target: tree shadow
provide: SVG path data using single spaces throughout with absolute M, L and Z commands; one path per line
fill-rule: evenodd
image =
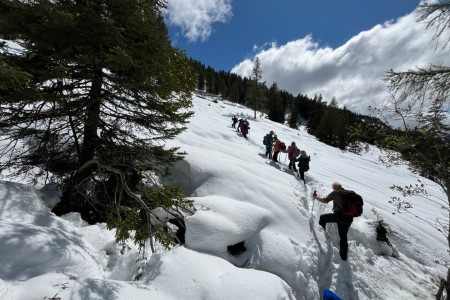
M 80 287 L 75 291 L 79 295 L 79 299 L 106 299 L 110 300 L 119 299 L 119 292 L 123 287 L 120 282 L 103 280 L 97 279 L 87 279 L 79 283 Z

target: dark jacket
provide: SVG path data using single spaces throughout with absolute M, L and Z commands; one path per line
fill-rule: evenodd
M 267 134 L 266 137 L 266 145 L 265 145 L 267 149 L 271 149 L 273 146 L 273 136 L 271 134 Z
M 305 157 L 299 156 L 296 160 L 295 158 L 296 163 L 298 160 L 298 166 L 300 171 L 307 172 L 309 169 L 310 156 Z

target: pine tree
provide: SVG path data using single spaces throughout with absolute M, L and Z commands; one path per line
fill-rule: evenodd
M 283 100 L 279 89 L 277 83 L 274 82 L 270 88 L 269 87 L 267 99 L 268 101 L 268 118 L 273 121 L 276 122 L 283 123 L 284 121 L 284 111 Z
M 291 129 L 292 128 L 296 129 L 298 125 L 299 109 L 299 105 L 298 101 L 293 101 L 292 105 L 291 106 L 290 114 L 288 120 L 288 125 Z
M 247 98 L 254 110 L 254 119 L 256 119 L 256 112 L 261 106 L 261 101 L 263 97 L 263 91 L 261 85 L 260 87 L 260 82 L 262 78 L 262 70 L 260 61 L 258 57 L 256 57 L 254 61 L 251 78 L 252 84 L 251 84 L 249 93 Z
M 61 184 L 63 197 L 54 211 L 57 215 L 77 210 L 89 222 L 107 222 L 108 226 L 117 228 L 117 239 L 126 239 L 128 230 L 136 230 L 135 240 L 141 244 L 149 237 L 158 235 L 162 240 L 173 242 L 176 236 L 170 233 L 170 227 L 152 211 L 158 206 L 169 212 L 173 219 L 182 223 L 182 209 L 191 207 L 192 203 L 183 199 L 180 189 L 160 186 L 156 177 L 166 175 L 169 167 L 184 156 L 177 148 L 164 148 L 164 141 L 182 132 L 192 112 L 187 110 L 191 105 L 191 94 L 196 84 L 196 78 L 184 53 L 171 47 L 162 13 L 164 1 L 146 0 L 65 1 L 25 1 L 11 0 L 0 3 L 0 38 L 16 42 L 22 48 L 18 52 L 2 43 L 0 53 L 0 78 L 5 79 L 0 86 L 0 108 L 2 112 L 0 127 L 13 141 L 0 149 L 3 158 L 12 153 L 8 160 L 1 163 L 1 169 L 12 168 L 22 174 L 37 168 L 44 170 L 42 175 Z

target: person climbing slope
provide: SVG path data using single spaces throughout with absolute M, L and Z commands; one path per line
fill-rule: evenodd
M 314 199 L 322 203 L 327 203 L 333 200 L 333 213 L 322 214 L 319 219 L 319 223 L 326 231 L 326 223 L 337 223 L 338 231 L 340 239 L 340 248 L 339 253 L 342 260 L 346 261 L 348 254 L 348 241 L 347 234 L 351 225 L 353 221 L 353 217 L 348 216 L 343 214 L 344 206 L 344 202 L 340 192 L 344 190 L 341 184 L 335 181 L 332 185 L 332 192 L 325 197 L 321 197 L 317 195 L 316 191 L 314 191 L 313 196 Z
M 271 131 L 264 137 L 264 144 L 266 148 L 266 151 L 265 156 L 269 158 L 270 159 L 272 159 L 272 151 L 274 138 L 273 137 L 274 133 L 275 132 Z
M 297 147 L 296 146 L 295 142 L 292 142 L 290 146 L 286 149 L 288 150 L 281 150 L 281 152 L 289 154 L 288 155 L 289 163 L 288 167 L 291 171 L 291 168 L 296 174 L 297 172 L 297 170 L 295 164 L 295 160 L 296 156 L 295 155 Z
M 304 177 L 304 173 L 308 171 L 309 169 L 310 156 L 307 155 L 306 151 L 302 150 L 300 151 L 300 155 L 296 160 L 295 158 L 296 163 L 298 160 L 298 164 L 300 179 L 303 180 L 304 184 L 306 184 L 305 178 Z
M 248 132 L 250 128 L 249 126 L 249 122 L 245 119 L 242 124 L 241 127 L 241 132 L 244 137 L 245 138 L 247 139 Z
M 233 116 L 232 119 L 232 128 L 236 128 L 236 125 L 238 121 L 238 118 L 235 116 Z
M 281 149 L 282 149 L 281 145 L 285 143 L 281 143 L 283 142 L 276 137 L 278 136 L 274 136 L 274 141 L 275 141 L 273 150 L 274 152 L 273 157 L 273 161 L 278 162 L 278 155 Z M 284 148 L 285 150 L 285 147 Z

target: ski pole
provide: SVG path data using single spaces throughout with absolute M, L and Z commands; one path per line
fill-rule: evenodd
M 315 190 L 312 195 L 312 209 L 311 214 L 313 214 L 314 209 L 314 205 L 315 197 L 317 194 Z

